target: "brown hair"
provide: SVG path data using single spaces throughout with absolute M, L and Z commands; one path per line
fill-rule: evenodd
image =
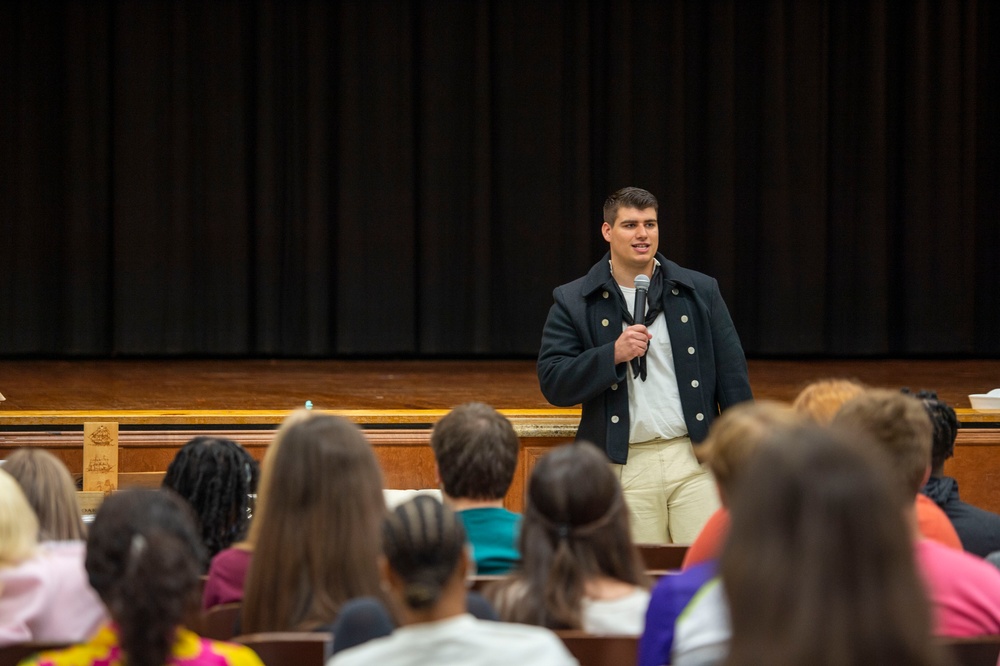
M 519 441 L 510 423 L 504 416 L 488 405 L 474 402 L 458 406 L 436 423 L 432 431 L 430 443 L 436 459 L 444 491 L 449 497 L 485 500 L 496 500 L 504 497 L 512 481 L 518 459 Z
M 276 432 L 264 455 L 260 468 L 260 472 L 253 515 L 246 539 L 237 545 L 247 550 L 252 550 L 259 539 L 260 526 L 263 521 L 261 517 L 265 510 L 264 499 L 268 493 L 272 472 L 273 462 L 289 429 L 318 414 L 304 409 L 299 409 L 290 413 L 284 420 Z
M 203 548 L 190 505 L 170 490 L 144 490 L 132 489 L 113 494 L 102 503 L 88 535 L 85 563 L 90 583 L 105 604 L 120 630 L 123 662 L 133 666 L 158 666 L 168 662 L 178 626 L 197 606 L 200 567 L 203 556 Z
M 845 403 L 832 422 L 832 426 L 866 433 L 891 459 L 894 472 L 912 501 L 914 495 L 919 491 L 930 463 L 933 428 L 931 421 L 922 403 L 916 398 L 886 389 L 872 389 Z
M 843 404 L 865 391 L 867 387 L 858 381 L 847 379 L 836 379 L 832 378 L 814 381 L 801 390 L 792 405 L 793 409 L 801 413 L 820 425 L 829 425 L 835 415 Z
M 360 428 L 342 418 L 318 414 L 288 428 L 270 466 L 271 477 L 263 505 L 255 550 L 247 576 L 242 625 L 243 632 L 310 630 L 333 620 L 344 602 L 357 596 L 382 596 L 377 561 L 381 551 L 380 529 L 385 512 L 381 473 L 372 450 Z
M 776 665 L 848 666 L 855 664 L 898 664 L 902 666 L 929 666 L 940 661 L 932 641 L 930 605 L 917 574 L 911 538 L 903 518 L 905 501 L 891 485 L 888 464 L 869 442 L 867 451 L 844 433 L 812 426 L 777 434 L 750 462 L 732 497 L 730 535 L 720 561 L 720 572 L 729 604 L 732 630 L 727 666 Z
M 620 189 L 608 196 L 603 205 L 603 218 L 605 223 L 613 227 L 619 208 L 634 208 L 641 210 L 652 208 L 658 212 L 658 202 L 655 196 L 646 190 L 635 187 L 627 187 Z
M 723 500 L 727 501 L 739 476 L 752 456 L 764 441 L 778 429 L 789 428 L 802 424 L 804 418 L 785 404 L 771 401 L 743 402 L 726 410 L 712 424 L 707 440 L 703 445 L 708 465 L 721 489 Z
M 634 585 L 648 585 L 641 559 L 631 539 L 628 514 L 620 485 L 602 452 L 589 442 L 578 442 L 558 447 L 540 459 L 532 471 L 520 539 L 523 566 L 492 592 L 502 620 L 540 625 L 555 629 L 581 628 L 585 583 L 603 575 Z
M 86 537 L 81 517 L 81 511 L 72 477 L 66 467 L 56 456 L 42 449 L 22 448 L 13 452 L 4 464 L 4 469 L 18 481 L 39 520 L 39 541 L 82 540 Z

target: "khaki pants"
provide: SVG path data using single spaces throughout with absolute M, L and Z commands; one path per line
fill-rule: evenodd
M 630 445 L 627 465 L 611 465 L 620 480 L 629 512 L 633 538 L 636 543 L 691 543 L 707 520 L 721 506 L 713 476 L 697 461 L 690 438 L 686 436 L 669 440 L 658 439 Z

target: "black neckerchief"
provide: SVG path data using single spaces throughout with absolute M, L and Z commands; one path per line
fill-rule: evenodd
M 647 309 L 645 314 L 644 325 L 649 327 L 661 311 L 663 287 L 663 278 L 662 271 L 654 267 L 653 275 L 651 279 L 646 299 Z M 630 362 L 633 370 L 633 377 L 645 381 L 647 376 L 646 356 L 642 355 L 635 358 Z M 633 316 L 630 314 L 622 291 L 618 287 L 619 300 L 623 320 L 630 326 L 635 323 Z

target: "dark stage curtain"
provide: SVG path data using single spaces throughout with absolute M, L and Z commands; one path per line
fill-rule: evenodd
M 1000 7 L 988 1 L 839 2 L 446 0 L 325 2 L 23 0 L 0 4 L 0 355 L 517 356 L 535 354 L 553 287 L 583 274 L 606 250 L 599 233 L 601 203 L 608 192 L 632 183 L 660 197 L 661 249 L 678 262 L 717 277 L 750 355 L 1000 355 Z

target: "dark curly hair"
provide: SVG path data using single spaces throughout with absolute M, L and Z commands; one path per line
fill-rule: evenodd
M 102 599 L 120 630 L 121 646 L 129 666 L 162 666 L 168 659 L 177 629 L 188 612 L 197 607 L 201 566 L 204 559 L 202 545 L 189 507 L 171 491 L 127 490 L 112 495 L 103 502 L 89 531 L 85 564 L 90 583 Z
M 200 436 L 191 440 L 180 449 L 169 466 L 162 485 L 174 491 L 189 503 L 196 515 L 203 542 L 210 557 L 245 536 L 250 516 L 249 495 L 256 492 L 260 467 L 243 446 L 230 439 Z
M 954 456 L 954 446 L 960 424 L 955 411 L 951 406 L 939 399 L 936 391 L 923 390 L 913 393 L 905 387 L 902 393 L 912 395 L 922 401 L 933 425 L 933 433 L 931 457 L 932 471 L 941 471 L 945 461 Z

